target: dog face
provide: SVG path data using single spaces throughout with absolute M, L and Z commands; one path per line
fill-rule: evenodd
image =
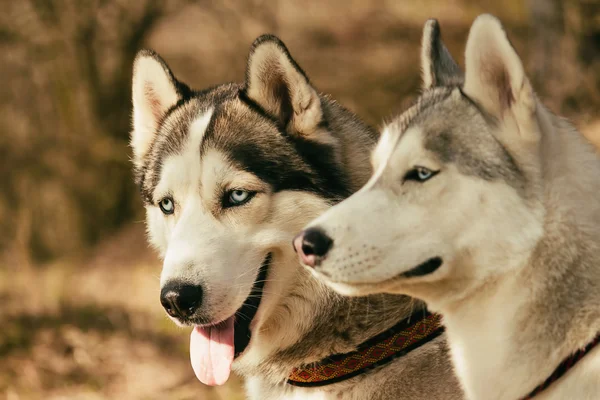
M 170 316 L 176 323 L 216 329 L 235 320 L 235 355 L 244 351 L 249 342 L 251 331 L 257 328 L 276 303 L 294 270 L 288 267 L 298 263 L 289 244 L 295 233 L 333 203 L 356 189 L 344 163 L 340 143 L 334 128 L 350 114 L 319 96 L 281 41 L 271 36 L 264 36 L 256 40 L 249 55 L 245 85 L 228 84 L 198 92 L 193 91 L 177 80 L 162 59 L 150 51 L 141 51 L 135 62 L 133 84 L 134 126 L 131 138 L 136 177 L 146 208 L 149 238 L 164 259 L 161 277 L 161 301 Z M 357 128 L 357 120 L 349 120 L 348 126 Z
M 428 20 L 424 31 L 422 59 L 425 91 L 414 106 L 386 127 L 372 157 L 374 174 L 362 189 L 312 222 L 293 242 L 304 263 L 314 268 L 315 274 L 341 293 L 357 296 L 377 292 L 403 293 L 426 300 L 434 308 L 459 300 L 498 275 L 524 264 L 542 234 L 543 214 L 540 204 L 539 130 L 535 116 L 535 98 L 518 58 L 498 21 L 490 16 L 479 17 L 472 27 L 467 46 L 464 85 L 462 75 L 441 41 L 437 22 Z
M 196 109 L 190 119 L 187 137 L 180 150 L 164 158 L 152 192 L 152 205 L 147 206 L 147 220 L 151 241 L 164 255 L 161 283 L 163 292 L 177 286 L 186 285 L 200 288 L 197 292 L 202 304 L 191 315 L 172 313 L 177 322 L 200 324 L 222 321 L 234 314 L 248 296 L 262 264 L 266 261 L 270 243 L 261 243 L 255 229 L 264 225 L 272 208 L 272 189 L 267 183 L 232 160 L 228 153 L 216 146 L 209 144 L 211 140 L 206 135 L 208 126 L 215 117 L 212 109 Z

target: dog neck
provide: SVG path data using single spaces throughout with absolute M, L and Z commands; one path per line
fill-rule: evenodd
M 573 263 L 561 273 L 553 277 L 551 282 L 543 283 L 542 268 L 548 270 L 551 264 L 547 262 L 542 265 L 529 265 L 521 273 L 500 278 L 487 284 L 474 296 L 450 309 L 439 310 L 443 315 L 451 353 L 456 372 L 469 398 L 475 399 L 484 398 L 492 400 L 514 400 L 522 398 L 548 379 L 565 359 L 594 341 L 600 330 L 600 297 L 594 287 L 600 280 L 588 281 L 585 277 L 583 266 L 579 263 Z M 490 387 L 495 388 L 494 392 L 490 393 Z
M 600 331 L 600 294 L 597 288 L 600 283 L 600 249 L 598 241 L 600 234 L 600 184 L 599 180 L 600 164 L 590 145 L 564 121 L 552 119 L 553 128 L 546 138 L 543 149 L 546 165 L 543 166 L 544 180 L 544 234 L 528 259 L 516 270 L 487 282 L 472 295 L 458 303 L 439 310 L 443 315 L 455 368 L 469 399 L 512 400 L 523 398 L 548 379 L 562 363 L 578 350 L 592 343 Z
M 252 345 L 252 353 L 244 358 L 236 370 L 246 376 L 259 376 L 274 384 L 284 383 L 294 368 L 311 363 L 317 362 L 335 354 L 342 354 L 356 350 L 359 345 L 389 329 L 413 313 L 425 308 L 423 303 L 405 296 L 391 295 L 379 295 L 355 298 L 340 296 L 318 281 L 294 259 L 293 264 L 285 267 L 295 268 L 297 272 L 291 280 L 287 291 L 276 306 Z
M 441 324 L 441 316 L 437 314 L 432 314 L 426 310 L 419 310 L 391 328 L 360 344 L 356 350 L 348 353 L 332 355 L 316 363 L 312 363 L 295 368 L 289 376 L 288 383 L 294 386 L 303 387 L 319 387 L 331 385 L 338 382 L 342 382 L 366 373 L 376 367 L 384 365 L 396 358 L 404 356 L 413 350 L 417 349 L 442 334 L 444 330 Z

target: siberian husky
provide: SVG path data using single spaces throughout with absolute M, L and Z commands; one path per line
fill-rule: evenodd
M 521 61 L 497 18 L 484 14 L 475 20 L 467 40 L 464 77 L 447 51 L 431 51 L 444 48 L 432 20 L 424 28 L 422 59 L 425 91 L 415 105 L 387 126 L 372 156 L 374 173 L 362 190 L 317 218 L 294 242 L 302 259 L 325 282 L 343 294 L 402 293 L 424 300 L 429 307 L 442 315 L 456 372 L 469 400 L 514 400 L 529 398 L 543 400 L 600 400 L 600 322 L 600 159 L 593 146 L 567 122 L 549 112 L 538 100 L 526 76 Z
M 441 328 L 421 304 L 405 296 L 388 295 L 348 298 L 338 295 L 301 267 L 290 245 L 295 233 L 316 216 L 360 188 L 371 174 L 369 155 L 378 135 L 342 106 L 316 91 L 279 38 L 265 34 L 255 41 L 249 54 L 245 84 L 224 84 L 196 92 L 176 79 L 164 61 L 152 51 L 142 50 L 135 59 L 133 81 L 133 127 L 131 138 L 135 175 L 146 209 L 149 238 L 164 260 L 161 278 L 161 301 L 169 316 L 179 325 L 192 326 L 190 349 L 192 366 L 199 380 L 210 385 L 225 384 L 232 369 L 246 378 L 247 391 L 251 399 L 462 399 L 462 393 L 453 374 Z

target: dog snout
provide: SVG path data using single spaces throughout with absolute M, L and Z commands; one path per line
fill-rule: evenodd
M 302 232 L 294 239 L 293 244 L 295 250 L 299 255 L 303 263 L 308 266 L 314 268 L 322 258 L 326 256 L 326 255 L 333 245 L 333 241 L 322 229 L 316 228 L 309 228 Z
M 194 314 L 201 304 L 203 291 L 201 286 L 185 284 L 180 282 L 168 282 L 162 289 L 160 295 L 160 300 L 162 305 L 168 314 L 172 317 L 181 319 L 185 319 Z

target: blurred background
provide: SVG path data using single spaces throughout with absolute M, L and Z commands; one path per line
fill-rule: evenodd
M 539 95 L 552 110 L 572 119 L 591 140 L 600 143 L 600 0 L 481 0 L 370 0 L 293 1 L 289 0 L 208 1 L 98 0 L 4 0 L 0 21 L 0 233 L 0 395 L 7 399 L 242 399 L 238 377 L 221 388 L 205 388 L 194 377 L 188 360 L 188 330 L 177 329 L 164 315 L 158 300 L 160 262 L 146 244 L 141 203 L 132 181 L 128 137 L 130 125 L 130 85 L 132 61 L 138 48 L 151 47 L 165 58 L 178 78 L 198 89 L 227 81 L 242 81 L 249 44 L 260 34 L 270 32 L 280 36 L 319 90 L 327 92 L 375 126 L 396 113 L 419 92 L 419 48 L 422 25 L 429 16 L 440 19 L 445 42 L 461 65 L 469 26 L 478 14 L 489 11 L 502 19 L 517 50 L 522 55 Z

